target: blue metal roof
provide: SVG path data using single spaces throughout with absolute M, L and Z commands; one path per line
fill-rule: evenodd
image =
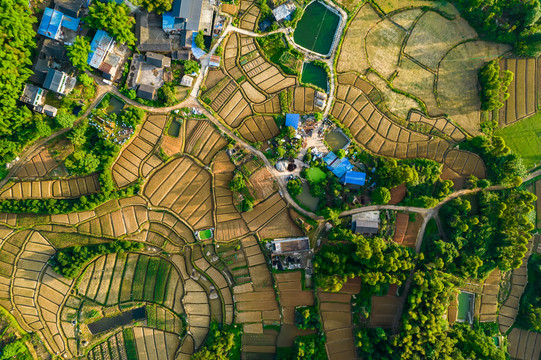
M 42 20 L 38 29 L 38 34 L 43 35 L 52 39 L 56 39 L 58 35 L 62 21 L 63 15 L 61 12 L 54 10 L 50 8 L 46 8 L 43 15 Z
M 330 165 L 337 157 L 337 156 L 334 152 L 330 151 L 323 159 L 323 161 L 328 165 Z M 329 166 L 328 168 L 330 169 Z
M 165 30 L 171 30 L 175 28 L 175 19 L 176 19 L 172 14 L 171 12 L 167 12 L 162 15 L 162 29 Z
M 63 15 L 61 26 L 74 31 L 77 31 L 79 25 L 80 19 L 78 19 L 65 15 Z
M 113 42 L 113 40 L 108 33 L 103 30 L 98 30 L 95 35 L 91 43 L 91 52 L 89 53 L 88 62 L 92 67 L 97 68 L 101 65 L 109 49 Z
M 366 178 L 366 173 L 351 170 L 346 172 L 344 176 L 341 178 L 341 182 L 345 184 L 358 185 L 362 186 L 365 184 Z
M 341 177 L 345 175 L 345 173 L 353 168 L 353 166 L 346 157 L 342 159 L 337 159 L 332 165 L 332 170 L 333 174 L 339 178 L 343 178 Z
M 299 114 L 286 114 L 286 118 L 285 123 L 286 126 L 291 126 L 295 129 L 297 129 L 299 124 L 300 116 Z

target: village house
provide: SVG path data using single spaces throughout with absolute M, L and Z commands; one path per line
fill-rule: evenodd
M 91 43 L 91 52 L 88 59 L 88 64 L 92 67 L 101 71 L 104 78 L 110 81 L 115 81 L 121 76 L 123 64 L 127 56 L 129 51 L 127 47 L 116 44 L 113 38 L 106 32 L 102 30 L 98 30 L 95 35 Z
M 355 214 L 352 217 L 352 231 L 358 234 L 365 235 L 373 235 L 377 234 L 379 230 L 380 218 L 380 211 L 369 211 Z

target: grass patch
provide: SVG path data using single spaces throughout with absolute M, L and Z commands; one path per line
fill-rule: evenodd
M 198 234 L 199 239 L 201 240 L 205 240 L 210 239 L 212 235 L 212 231 L 209 229 L 205 229 L 207 230 L 200 231 Z
M 133 294 L 133 299 L 139 300 L 143 298 L 143 291 L 144 287 L 147 268 L 149 261 L 149 257 L 145 256 L 140 256 L 136 268 L 134 278 L 132 294 Z
M 151 257 L 149 261 L 147 270 L 146 272 L 146 276 L 144 290 L 144 301 L 154 301 L 154 289 L 155 289 L 157 273 L 160 265 L 160 258 L 155 257 Z
M 128 360 L 136 360 L 138 359 L 137 355 L 137 351 L 135 341 L 133 330 L 132 328 L 127 328 L 123 330 L 124 341 Z
M 43 234 L 51 243 L 57 249 L 75 246 L 83 246 L 92 245 L 110 242 L 110 240 L 95 237 L 73 233 L 65 233 L 59 232 L 55 233 L 51 232 L 47 232 Z
M 541 162 L 541 113 L 537 113 L 531 117 L 521 120 L 515 124 L 495 131 L 495 136 L 500 136 L 504 139 L 506 144 L 512 149 L 512 151 L 521 155 L 523 159 L 524 163 L 527 168 L 532 168 Z
M 322 181 L 326 178 L 326 174 L 318 167 L 312 167 L 307 170 L 307 171 L 306 175 L 309 181 L 314 183 L 318 183 Z
M 154 301 L 158 303 L 163 303 L 168 278 L 171 266 L 167 261 L 161 260 L 156 277 L 156 285 L 155 290 Z

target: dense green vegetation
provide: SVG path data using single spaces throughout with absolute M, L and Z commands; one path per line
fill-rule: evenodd
M 131 16 L 128 6 L 123 3 L 119 4 L 113 1 L 109 2 L 94 1 L 88 10 L 90 14 L 85 18 L 85 22 L 91 27 L 95 29 L 103 29 L 118 42 L 129 45 L 135 45 L 136 39 L 132 29 L 135 24 L 135 19 Z
M 455 199 L 444 205 L 441 211 L 440 218 L 444 224 L 447 240 L 431 237 L 425 245 L 425 261 L 440 269 L 462 277 L 485 278 L 496 266 L 502 271 L 507 271 L 519 267 L 527 250 L 526 245 L 530 237 L 529 233 L 534 227 L 527 215 L 534 209 L 532 203 L 535 199 L 535 195 L 525 191 L 513 190 L 506 190 L 498 192 L 479 192 L 474 198 L 478 209 L 473 211 L 470 201 L 463 197 Z
M 8 360 L 12 359 L 23 360 L 32 360 L 33 358 L 29 352 L 27 347 L 22 339 L 18 339 L 4 345 L 0 350 L 0 360 Z
M 521 299 L 518 315 L 516 321 L 517 325 L 525 329 L 537 332 L 541 332 L 541 255 L 537 254 L 531 254 L 528 265 L 528 282 Z
M 302 182 L 300 179 L 296 178 L 292 179 L 290 179 L 287 184 L 287 188 L 289 193 L 294 197 L 302 193 Z
M 353 233 L 350 229 L 335 227 L 330 232 L 329 239 L 332 243 L 321 248 L 314 257 L 314 269 L 318 286 L 329 291 L 339 291 L 344 283 L 350 278 L 358 276 L 362 279 L 363 284 L 369 285 L 386 284 L 402 284 L 406 279 L 410 270 L 414 267 L 415 256 L 412 249 L 404 247 L 378 237 L 365 238 L 361 235 Z
M 268 36 L 256 38 L 264 56 L 270 61 L 278 65 L 286 74 L 299 75 L 302 69 L 301 66 L 304 55 L 289 44 L 283 33 L 276 33 Z M 242 65 L 242 57 L 240 61 Z
M 73 66 L 80 70 L 80 71 L 91 70 L 90 64 L 89 66 L 88 62 L 88 58 L 91 48 L 89 39 L 85 37 L 77 36 L 75 40 L 73 45 L 68 47 L 68 54 Z
M 112 241 L 112 242 L 95 245 L 79 246 L 68 247 L 59 250 L 51 260 L 54 271 L 69 279 L 75 278 L 80 272 L 87 262 L 98 256 L 114 253 L 121 253 L 125 251 L 141 251 L 144 247 L 143 243 L 122 240 Z
M 459 145 L 461 149 L 469 150 L 480 155 L 487 169 L 487 179 L 494 184 L 500 184 L 513 186 L 517 186 L 521 184 L 523 178 L 526 174 L 526 170 L 521 157 L 513 153 L 505 143 L 504 139 L 498 136 L 489 137 L 485 136 L 478 136 L 463 142 Z
M 452 3 L 455 4 L 461 13 L 483 38 L 494 41 L 507 43 L 511 44 L 515 47 L 514 51 L 519 55 L 537 57 L 541 51 L 541 20 L 541 5 L 539 0 L 453 0 Z
M 514 74 L 510 70 L 505 70 L 501 76 L 500 73 L 500 68 L 497 60 L 492 60 L 483 66 L 479 71 L 478 77 L 481 88 L 480 94 L 481 102 L 481 109 L 485 111 L 494 111 L 504 106 L 503 102 L 509 98 L 508 87 L 513 79 Z
M 0 43 L 1 47 L 0 56 L 1 65 L 0 70 L 0 119 L 0 164 L 3 169 L 5 164 L 14 159 L 17 153 L 28 143 L 37 139 L 34 118 L 31 111 L 25 106 L 19 106 L 17 102 L 23 90 L 25 83 L 32 73 L 30 68 L 32 52 L 36 45 L 34 38 L 36 34 L 32 27 L 36 20 L 28 6 L 28 2 L 21 0 L 0 0 L 0 6 L 3 10 L 0 14 Z M 5 171 L 1 169 L 0 174 Z
M 325 346 L 325 335 L 322 333 L 317 334 L 302 336 L 295 338 L 293 352 L 293 356 L 288 359 L 294 360 L 327 360 L 327 354 Z
M 116 132 L 112 134 L 103 130 L 103 125 L 96 125 L 100 121 L 94 120 L 90 123 L 86 118 L 67 135 L 76 149 L 65 161 L 66 168 L 73 174 L 82 175 L 89 174 L 98 171 L 110 171 L 113 163 L 120 151 L 121 147 L 115 140 Z M 117 127 L 128 127 L 133 129 L 144 120 L 145 112 L 141 108 L 133 107 L 129 107 L 123 110 L 118 116 L 114 113 L 108 114 L 104 110 L 108 105 L 107 97 L 105 97 L 100 104 L 100 108 L 97 108 L 92 111 L 93 119 L 100 119 L 105 124 L 113 124 Z
M 302 306 L 295 309 L 295 325 L 300 329 L 319 329 L 321 326 L 320 321 L 320 317 L 316 306 Z
M 230 190 L 233 192 L 234 198 L 239 200 L 238 209 L 243 212 L 252 211 L 254 204 L 254 198 L 250 192 L 247 183 L 247 179 L 243 172 L 237 169 L 236 170 L 234 176 L 230 184 Z
M 213 320 L 210 325 L 209 333 L 204 346 L 191 356 L 191 360 L 231 360 L 240 359 L 240 352 L 242 331 L 240 326 L 234 325 L 225 326 L 223 327 Z
M 171 10 L 172 6 L 172 1 L 168 0 L 140 0 L 140 4 L 144 7 L 150 12 L 154 12 L 158 14 L 161 14 L 170 10 Z
M 194 40 L 197 47 L 203 50 L 206 50 L 203 31 L 199 31 L 196 36 Z

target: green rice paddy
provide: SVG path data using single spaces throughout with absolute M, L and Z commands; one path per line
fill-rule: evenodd
M 516 153 L 521 155 L 527 168 L 532 168 L 541 163 L 541 113 L 537 113 L 531 117 L 521 120 L 515 124 L 495 131 L 495 136 L 500 136 L 504 139 L 506 144 Z

